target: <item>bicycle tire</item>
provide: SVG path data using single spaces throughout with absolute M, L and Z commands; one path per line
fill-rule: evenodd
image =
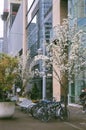
M 70 113 L 68 109 L 66 111 L 65 108 L 60 108 L 58 111 L 58 113 L 60 120 L 65 121 L 69 121 L 70 119 Z

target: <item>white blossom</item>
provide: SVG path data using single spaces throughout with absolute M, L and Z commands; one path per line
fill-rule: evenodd
M 78 30 L 77 23 L 77 19 L 76 19 L 72 22 L 74 22 L 70 27 L 69 25 L 69 21 L 66 19 L 64 19 L 62 25 L 60 26 L 59 24 L 55 29 L 55 36 L 53 40 L 53 41 L 50 46 L 52 46 L 53 49 L 50 49 L 50 54 L 52 50 L 52 54 L 54 55 L 51 55 L 50 59 L 53 59 L 52 65 L 54 63 L 59 69 L 61 73 L 67 73 L 68 71 L 69 80 L 72 80 L 72 75 L 75 75 L 77 71 L 80 72 L 81 66 L 84 65 L 85 65 L 86 68 L 86 44 L 85 35 L 84 37 L 85 33 L 81 30 Z M 84 45 L 83 42 L 83 41 L 84 41 Z M 85 40 L 81 40 L 83 39 Z

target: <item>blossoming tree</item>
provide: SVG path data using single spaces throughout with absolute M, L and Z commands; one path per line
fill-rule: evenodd
M 82 68 L 85 69 L 86 65 L 86 46 L 85 33 L 81 30 L 79 30 L 77 26 L 77 22 L 78 21 L 74 20 L 71 25 L 68 19 L 64 19 L 62 25 L 58 25 L 55 29 L 55 36 L 52 42 L 48 47 L 48 54 L 50 58 L 50 60 L 49 64 L 52 64 L 53 66 L 53 70 L 59 83 L 61 88 L 63 89 L 64 93 L 64 98 L 65 108 L 67 108 L 67 100 L 69 85 L 69 83 L 73 82 L 74 79 L 77 74 L 77 71 L 79 74 Z

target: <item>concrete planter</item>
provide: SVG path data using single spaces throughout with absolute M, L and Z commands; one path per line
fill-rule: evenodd
M 9 118 L 13 116 L 15 111 L 15 103 L 13 102 L 0 102 L 0 118 Z

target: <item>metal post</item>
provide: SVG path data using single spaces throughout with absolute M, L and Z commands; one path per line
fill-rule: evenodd
M 43 78 L 43 97 L 42 95 L 43 101 L 46 97 L 46 75 L 44 75 Z
M 43 34 L 43 38 L 41 39 L 43 44 L 43 56 L 45 56 L 45 33 L 44 20 L 44 0 L 41 0 L 42 6 L 42 14 L 41 21 L 42 23 L 40 24 L 44 27 L 42 28 Z M 42 83 L 42 99 L 44 100 L 46 97 L 46 80 L 45 67 L 45 61 L 43 60 L 42 59 L 43 63 L 43 70 Z
M 43 86 L 42 90 L 43 88 L 42 93 L 42 95 L 43 101 L 46 97 L 46 80 L 45 67 L 45 61 L 43 59 L 43 83 L 42 88 Z M 43 41 L 43 54 L 45 57 L 45 43 Z

